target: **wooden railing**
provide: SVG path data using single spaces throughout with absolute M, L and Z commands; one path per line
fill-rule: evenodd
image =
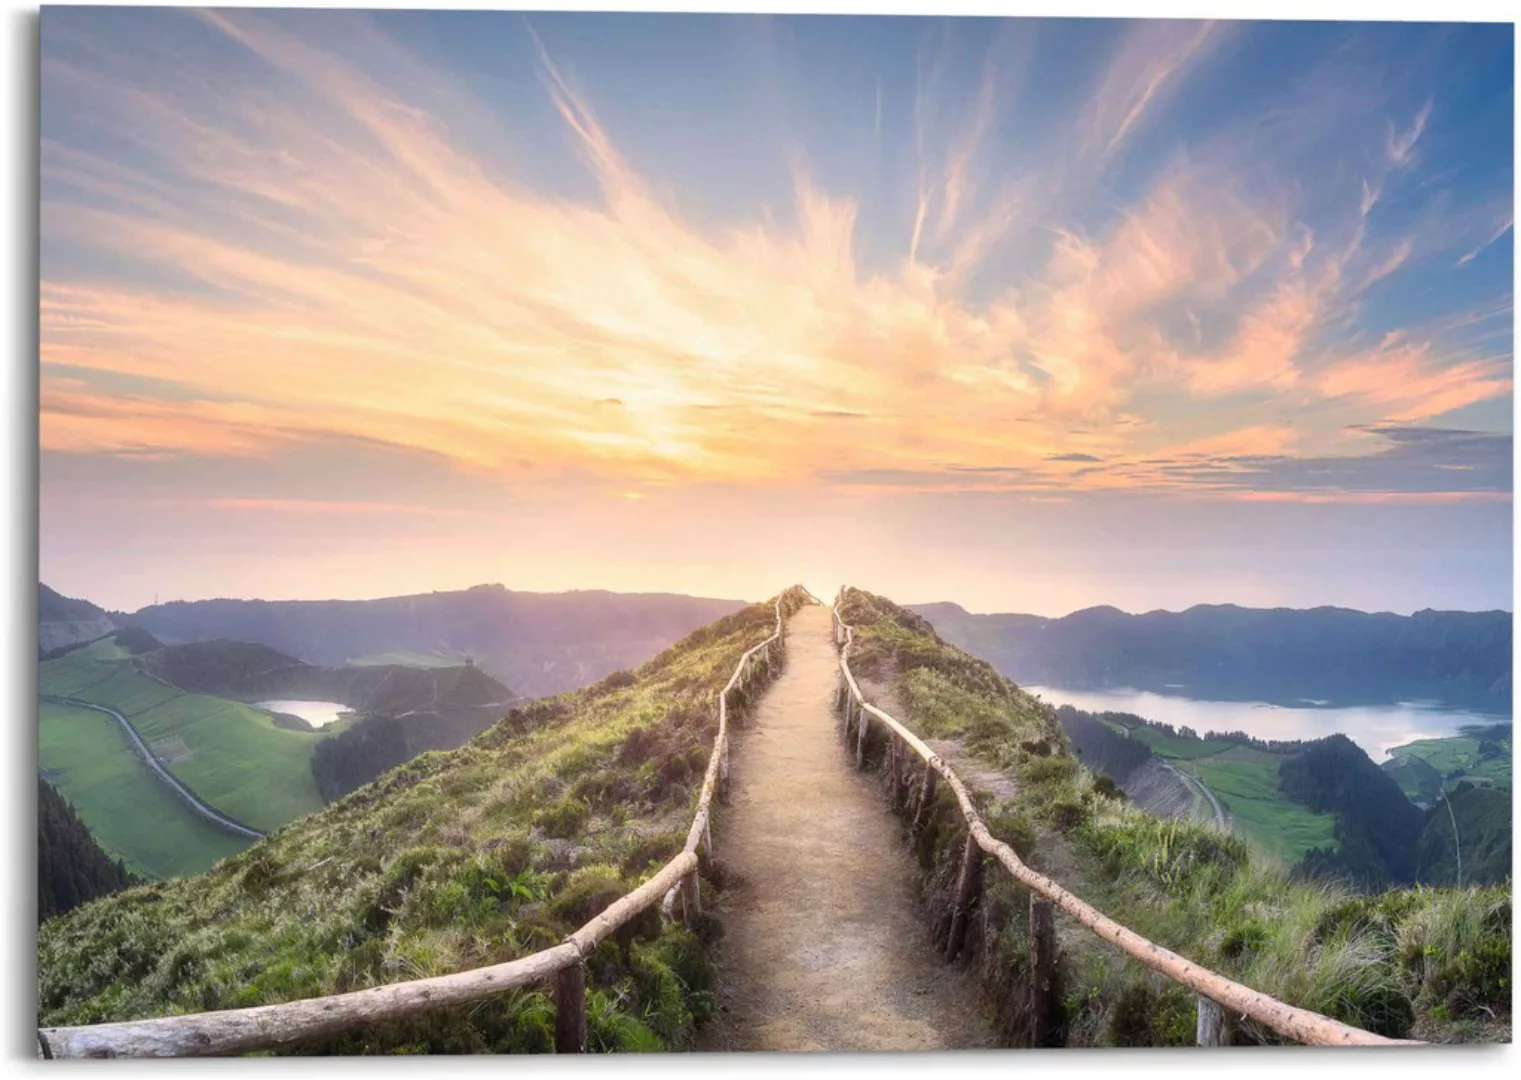
M 719 727 L 684 848 L 647 881 L 606 908 L 560 944 L 516 960 L 443 976 L 388 984 L 349 993 L 257 1007 L 94 1025 L 38 1029 L 39 1055 L 45 1058 L 169 1057 L 227 1055 L 278 1048 L 379 1023 L 409 1018 L 442 1007 L 478 1000 L 511 989 L 554 981 L 557 1052 L 585 1052 L 587 1041 L 584 957 L 617 929 L 664 898 L 663 909 L 669 915 L 679 892 L 686 920 L 700 912 L 699 851 L 711 852 L 711 806 L 716 793 L 727 783 L 729 695 L 757 678 L 769 676 L 784 644 L 783 592 L 775 601 L 776 627 L 768 638 L 744 652 L 718 698 Z
M 906 793 L 898 756 L 910 750 L 923 761 L 923 775 L 914 807 L 913 829 L 919 828 L 934 797 L 937 776 L 952 789 L 968 828 L 956 884 L 947 954 L 950 959 L 960 952 L 967 928 L 969 910 L 977 900 L 984 856 L 991 856 L 1014 879 L 1031 890 L 1030 932 L 1031 992 L 1023 1007 L 1030 1010 L 1034 1044 L 1047 1046 L 1056 1026 L 1056 1003 L 1049 990 L 1054 984 L 1054 905 L 1140 963 L 1196 992 L 1199 999 L 1197 1029 L 1200 1046 L 1219 1043 L 1224 1011 L 1252 1019 L 1280 1035 L 1303 1044 L 1336 1046 L 1409 1045 L 1414 1041 L 1386 1038 L 1309 1010 L 1294 1007 L 1202 967 L 1124 927 L 1023 862 L 1012 848 L 989 833 L 960 777 L 930 747 L 892 716 L 867 702 L 848 665 L 855 629 L 843 621 L 840 608 L 850 587 L 844 587 L 832 609 L 841 680 L 835 704 L 845 712 L 845 736 L 855 738 L 857 767 L 864 767 L 868 724 L 874 718 L 888 735 L 888 761 L 895 804 L 903 804 Z

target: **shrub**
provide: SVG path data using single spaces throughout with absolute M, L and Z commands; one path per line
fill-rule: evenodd
M 576 835 L 583 831 L 591 815 L 591 809 L 587 802 L 573 795 L 566 795 L 554 803 L 542 809 L 535 817 L 535 824 L 551 837 L 568 838 Z

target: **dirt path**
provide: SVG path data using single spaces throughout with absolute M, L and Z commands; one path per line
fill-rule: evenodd
M 876 785 L 848 764 L 830 705 L 838 671 L 828 611 L 810 604 L 789 623 L 787 666 L 736 743 L 731 768 L 732 801 L 721 816 L 716 848 L 729 881 L 716 910 L 726 930 L 720 950 L 720 1014 L 703 1043 L 707 1050 L 904 1050 L 988 1047 L 994 1045 L 975 990 L 967 978 L 941 961 L 931 946 L 914 890 L 912 860 Z

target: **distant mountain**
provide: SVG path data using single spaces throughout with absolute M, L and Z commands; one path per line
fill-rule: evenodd
M 1226 605 L 1200 605 L 1181 612 L 1155 611 L 1134 616 L 1109 606 L 1085 609 L 1059 619 L 1017 614 L 972 615 L 952 602 L 913 606 L 948 641 L 991 662 L 1017 683 L 1082 688 L 1127 687 L 1224 700 L 1261 700 L 1288 705 L 1310 700 L 1349 704 L 1421 699 L 1504 713 L 1510 712 L 1512 615 L 1508 612 L 1421 611 L 1409 616 L 1326 607 L 1310 609 L 1255 609 Z
M 138 883 L 120 860 L 112 860 L 99 846 L 70 803 L 45 779 L 38 777 L 38 918 L 40 922 L 92 900 Z
M 94 640 L 116 629 L 116 625 L 104 610 L 86 601 L 63 596 L 44 584 L 39 584 L 39 654 L 45 654 L 69 645 Z
M 416 666 L 456 665 L 468 658 L 519 693 L 539 698 L 590 684 L 612 672 L 637 666 L 695 629 L 742 607 L 741 602 L 666 594 L 619 594 L 600 590 L 547 594 L 509 591 L 500 585 L 483 585 L 464 590 L 361 601 L 271 601 L 226 599 L 158 604 L 131 614 L 112 614 L 117 623 L 144 628 L 168 644 L 224 639 L 261 644 L 305 662 L 330 667 L 387 662 Z
M 401 665 L 376 665 L 332 668 L 306 663 L 265 646 L 238 641 L 216 640 L 160 647 L 137 658 L 143 673 L 184 690 L 251 702 L 276 698 L 333 701 L 362 713 L 405 715 L 423 712 L 447 713 L 482 709 L 495 710 L 491 720 L 498 719 L 520 696 L 470 663 L 441 667 L 420 668 Z

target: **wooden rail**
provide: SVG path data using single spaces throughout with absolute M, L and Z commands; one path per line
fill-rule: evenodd
M 683 916 L 689 920 L 700 911 L 698 850 L 711 851 L 710 813 L 713 796 L 728 776 L 728 696 L 732 691 L 770 673 L 773 658 L 779 660 L 786 629 L 781 608 L 785 590 L 775 603 L 776 625 L 772 635 L 743 654 L 719 696 L 719 727 L 685 847 L 652 877 L 616 901 L 558 945 L 512 961 L 443 976 L 393 983 L 354 992 L 264 1006 L 86 1026 L 38 1029 L 38 1054 L 44 1058 L 175 1057 L 229 1055 L 285 1046 L 480 999 L 511 989 L 554 980 L 557 1052 L 584 1052 L 587 1046 L 584 956 L 630 919 L 662 900 L 668 915 L 678 891 L 684 900 Z
M 1413 1045 L 1417 1041 L 1386 1038 L 1309 1010 L 1294 1007 L 1220 975 L 1154 943 L 1109 918 L 1049 878 L 1028 867 L 1009 846 L 992 835 L 978 813 L 966 787 L 951 767 L 917 736 L 884 711 L 867 702 L 848 665 L 855 629 L 843 621 L 840 610 L 850 586 L 842 588 L 832 611 L 842 684 L 837 699 L 845 710 L 847 735 L 853 718 L 857 724 L 856 747 L 858 767 L 863 764 L 868 718 L 875 718 L 889 735 L 892 766 L 896 770 L 899 741 L 923 760 L 926 775 L 914 817 L 915 827 L 920 826 L 938 774 L 954 793 L 967 827 L 967 839 L 960 868 L 947 958 L 959 953 L 968 909 L 974 900 L 984 855 L 992 857 L 1011 877 L 1032 891 L 1031 931 L 1032 984 L 1051 963 L 1050 904 L 1056 907 L 1145 966 L 1193 990 L 1200 999 L 1200 1044 L 1218 1042 L 1221 1011 L 1250 1018 L 1285 1037 L 1307 1045 L 1354 1046 Z M 1030 1007 L 1036 1012 L 1036 1043 L 1049 1033 L 1049 1016 L 1055 1002 L 1040 1000 L 1038 984 Z M 1211 1018 L 1207 1036 L 1205 1018 Z

